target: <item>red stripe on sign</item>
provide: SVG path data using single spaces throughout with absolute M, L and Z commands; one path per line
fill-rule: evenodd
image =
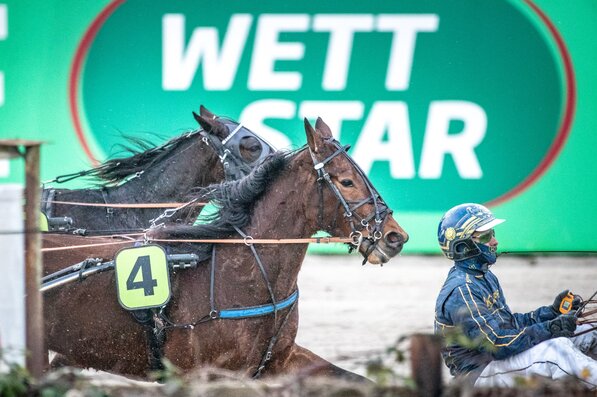
M 69 105 L 74 126 L 77 137 L 85 153 L 95 166 L 99 163 L 94 157 L 92 152 L 85 137 L 82 126 L 79 111 L 77 104 L 80 78 L 84 62 L 91 44 L 101 27 L 112 13 L 127 0 L 114 0 L 99 14 L 87 30 L 77 49 L 72 65 L 69 80 Z
M 504 202 L 519 194 L 526 189 L 546 171 L 553 162 L 561 150 L 570 132 L 575 111 L 576 105 L 576 84 L 572 62 L 570 54 L 560 33 L 552 22 L 543 11 L 530 0 L 524 0 L 540 18 L 547 27 L 554 39 L 561 57 L 563 61 L 566 87 L 566 98 L 564 112 L 557 135 L 547 154 L 534 171 L 529 176 L 513 189 L 501 196 L 487 203 L 486 206 L 494 206 Z

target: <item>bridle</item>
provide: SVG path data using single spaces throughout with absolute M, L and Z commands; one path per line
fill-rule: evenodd
M 216 117 L 214 118 L 225 125 L 229 132 L 228 136 L 221 141 L 212 134 L 208 133 L 204 130 L 199 130 L 204 144 L 211 145 L 218 156 L 224 169 L 226 181 L 237 180 L 249 174 L 254 166 L 267 157 L 267 156 L 275 151 L 273 147 L 241 124 L 225 118 Z M 260 157 L 251 163 L 244 162 L 239 151 L 241 139 L 249 136 L 258 140 L 262 147 Z
M 309 151 L 314 164 L 314 168 L 317 173 L 318 190 L 320 199 L 319 208 L 319 227 L 323 229 L 323 184 L 325 183 L 329 187 L 341 206 L 344 208 L 344 217 L 349 223 L 352 230 L 350 236 L 353 241 L 352 244 L 358 249 L 364 238 L 372 243 L 364 255 L 365 259 L 363 263 L 366 263 L 368 255 L 375 249 L 379 241 L 383 236 L 383 227 L 387 218 L 392 212 L 372 185 L 365 173 L 347 153 L 351 145 L 341 146 L 339 142 L 333 138 L 329 138 L 325 140 L 336 148 L 335 152 L 323 160 L 319 162 L 313 152 L 309 147 Z M 361 177 L 369 192 L 369 197 L 359 201 L 347 201 L 338 188 L 332 181 L 329 173 L 325 168 L 330 162 L 342 153 L 348 161 Z M 371 202 L 375 210 L 366 217 L 362 217 L 355 211 L 360 207 Z M 367 229 L 367 236 L 363 236 L 362 230 Z M 374 221 L 373 225 L 369 222 Z

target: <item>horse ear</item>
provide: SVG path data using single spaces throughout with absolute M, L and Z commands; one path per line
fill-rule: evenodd
M 228 133 L 227 129 L 222 123 L 217 120 L 213 118 L 205 117 L 201 115 L 197 115 L 194 111 L 193 113 L 194 117 L 204 131 L 218 136 L 222 139 L 226 137 Z
M 325 138 L 332 138 L 333 136 L 331 130 L 327 124 L 320 118 L 322 117 L 318 117 L 316 121 L 315 128 L 317 130 L 321 132 L 321 135 Z
M 200 116 L 196 113 L 193 111 L 192 113 L 195 120 L 201 125 L 201 116 Z
M 195 119 L 204 131 L 210 132 L 214 127 L 211 121 L 211 119 L 203 117 L 204 116 L 199 115 L 193 111 L 193 115 Z
M 215 119 L 217 116 L 210 111 L 202 105 L 200 105 L 200 115 L 205 118 L 211 119 Z
M 320 131 L 316 129 L 315 130 L 305 116 L 304 121 L 305 130 L 307 137 L 307 141 L 310 148 L 313 153 L 318 153 L 320 149 L 323 145 L 323 140 Z

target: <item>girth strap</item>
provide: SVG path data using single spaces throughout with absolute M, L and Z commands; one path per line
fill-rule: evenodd
M 270 361 L 272 357 L 273 349 L 284 328 L 294 309 L 296 305 L 296 300 L 294 300 L 284 319 L 282 323 L 274 335 L 270 339 L 267 349 L 263 356 L 258 368 L 251 378 L 256 379 L 260 377 L 268 361 Z M 298 290 L 294 293 L 298 296 Z
M 274 303 L 242 308 L 236 309 L 230 309 L 220 310 L 218 314 L 218 318 L 225 319 L 246 318 L 267 315 L 283 309 L 293 304 L 297 301 L 300 292 L 297 290 L 285 299 L 274 304 Z

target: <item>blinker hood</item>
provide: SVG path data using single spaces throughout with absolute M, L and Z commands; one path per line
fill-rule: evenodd
M 276 150 L 267 142 L 242 125 L 231 120 L 220 118 L 219 120 L 225 125 L 229 132 L 228 136 L 222 140 L 222 145 L 232 153 L 236 158 L 241 159 L 240 146 L 241 140 L 245 138 L 251 137 L 258 140 L 261 144 L 261 152 L 259 157 L 252 162 L 246 164 L 253 166 L 260 163 L 262 161 L 269 155 Z

